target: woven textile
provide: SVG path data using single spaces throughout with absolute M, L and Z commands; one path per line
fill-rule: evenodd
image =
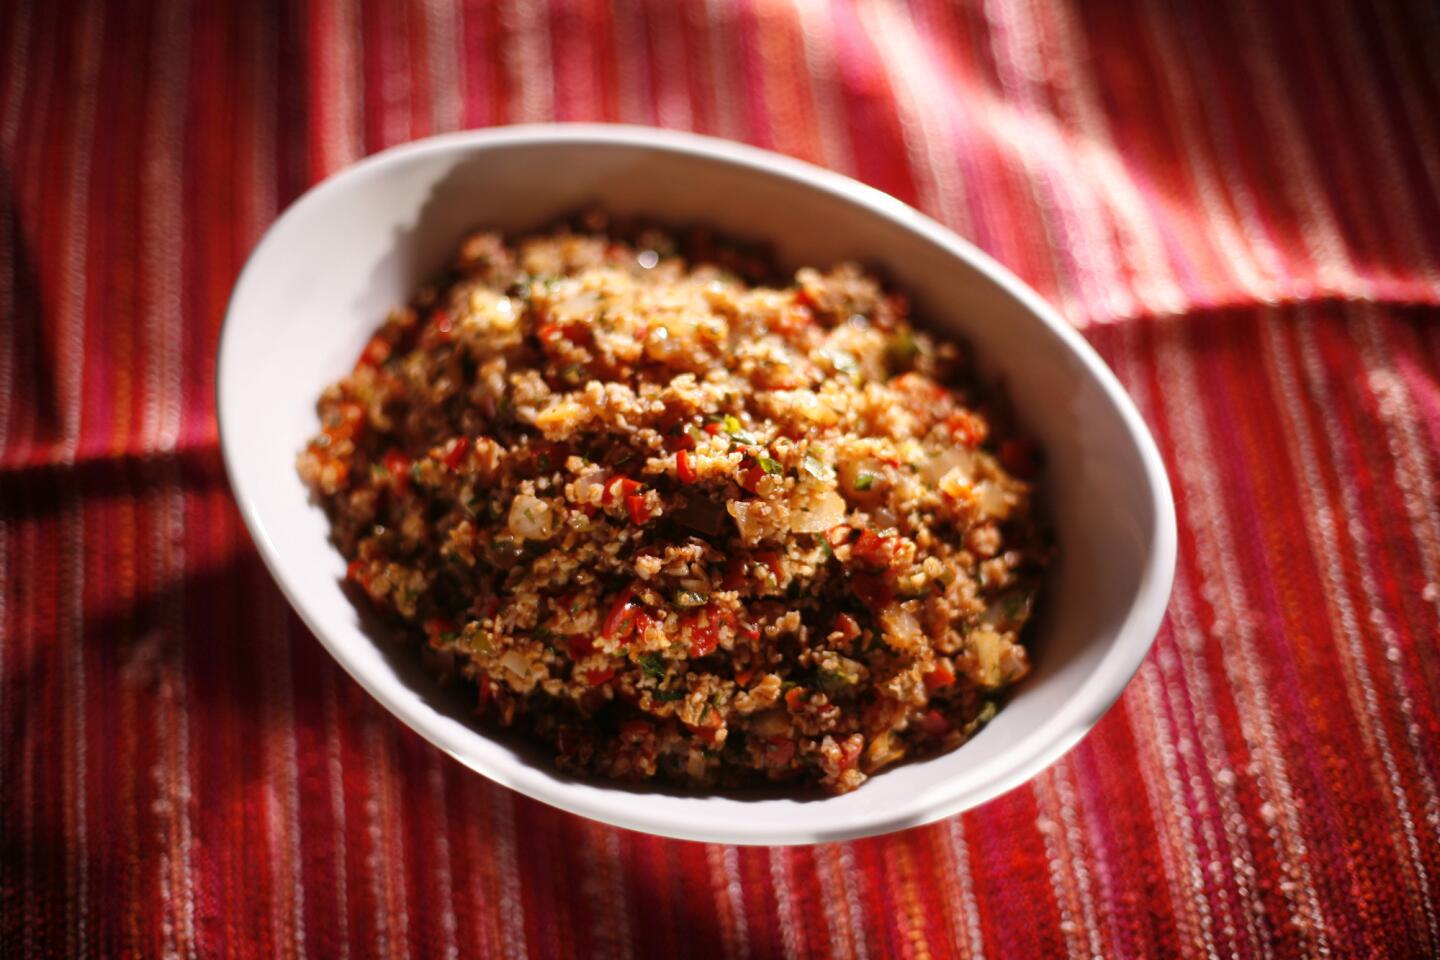
M 456 3 L 445 0 L 134 0 L 0 4 L 0 955 L 781 957 L 1440 955 L 1440 10 L 1434 3 L 1273 2 L 760 0 Z M 435 131 L 550 118 L 624 121 L 696 130 L 767 146 L 853 175 L 929 212 L 999 258 L 1056 303 L 1113 367 L 1155 432 L 1178 497 L 1181 559 L 1167 623 L 1125 697 L 1076 750 L 1031 783 L 969 814 L 889 837 L 809 849 L 741 849 L 658 840 L 572 818 L 494 786 L 425 745 L 361 693 L 298 622 L 260 565 L 227 490 L 216 446 L 213 373 L 220 318 L 244 257 L 279 211 L 311 184 L 364 154 Z

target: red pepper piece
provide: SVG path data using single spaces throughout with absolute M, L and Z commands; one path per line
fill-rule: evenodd
M 626 586 L 615 598 L 602 625 L 601 635 L 608 640 L 627 641 L 637 630 L 642 632 L 649 623 L 649 619 L 634 601 L 634 591 L 632 586 Z
M 644 497 L 639 495 L 630 495 L 625 498 L 625 504 L 631 520 L 637 526 L 643 525 L 650 518 L 648 508 Z
M 601 685 L 613 678 L 616 672 L 614 668 L 607 667 L 603 668 L 584 671 L 583 677 L 588 685 L 593 687 Z
M 883 536 L 867 528 L 852 548 L 852 557 L 873 567 L 880 568 L 888 567 L 892 560 L 895 547 L 895 537 Z
M 713 652 L 718 646 L 719 639 L 716 618 L 708 607 L 685 616 L 682 629 L 690 638 L 689 656 L 693 658 L 703 657 Z
M 403 493 L 408 490 L 410 479 L 411 459 L 400 451 L 391 449 L 383 456 L 383 464 L 389 474 L 392 486 L 398 492 Z
M 681 482 L 688 484 L 694 483 L 697 479 L 697 474 L 692 464 L 687 450 L 682 449 L 676 453 L 677 474 Z
M 952 726 L 949 720 L 937 710 L 930 710 L 920 718 L 918 725 L 922 732 L 928 736 L 934 738 L 942 737 L 951 731 Z
M 765 751 L 766 762 L 773 767 L 780 768 L 787 766 L 792 760 L 796 752 L 797 747 L 794 739 L 783 735 L 767 737 Z
M 465 459 L 470 449 L 470 440 L 463 436 L 454 440 L 443 458 L 444 466 L 453 471 L 458 471 Z
M 376 334 L 367 343 L 360 356 L 357 367 L 379 367 L 388 359 L 392 350 L 391 344 L 380 334 Z
M 951 666 L 944 661 L 937 661 L 932 669 L 924 674 L 922 678 L 928 692 L 947 687 L 955 682 L 956 676 Z

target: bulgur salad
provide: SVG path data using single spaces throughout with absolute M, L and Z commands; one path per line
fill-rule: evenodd
M 354 590 L 447 675 L 471 684 L 478 714 L 541 741 L 566 771 L 622 780 L 657 779 L 707 788 L 786 780 L 846 792 L 889 764 L 958 746 L 992 716 L 1003 693 L 1030 669 L 1022 638 L 1048 551 L 1031 499 L 1038 456 L 970 377 L 961 348 L 911 327 L 906 301 L 852 264 L 800 271 L 776 284 L 761 259 L 692 230 L 679 240 L 654 229 L 617 230 L 593 214 L 572 225 L 511 241 L 486 231 L 467 238 L 446 274 L 388 317 L 349 373 L 318 400 L 322 430 L 298 457 L 299 472 L 327 512 Z

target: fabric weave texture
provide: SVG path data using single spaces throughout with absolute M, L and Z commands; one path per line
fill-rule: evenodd
M 1440 6 L 1428 2 L 1069 0 L 629 0 L 245 0 L 11 1 L 0 3 L 0 955 L 15 956 L 1317 957 L 1440 955 L 1440 75 Z M 638 122 L 744 140 L 851 174 L 928 212 L 997 257 L 1059 306 L 1112 366 L 1150 424 L 1172 476 L 1180 522 L 1180 567 L 1165 627 L 1124 697 L 1079 747 L 1030 783 L 966 815 L 884 838 L 802 849 L 747 849 L 660 840 L 575 819 L 492 785 L 425 745 L 365 696 L 301 626 L 259 563 L 226 486 L 217 448 L 212 383 L 219 326 L 236 274 L 267 224 L 308 186 L 365 154 L 433 132 L 550 119 Z

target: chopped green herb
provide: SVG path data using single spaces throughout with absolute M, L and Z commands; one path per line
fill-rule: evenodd
M 849 689 L 857 682 L 858 677 L 834 670 L 820 670 L 817 676 L 817 684 L 822 691 L 828 694 L 834 694 Z
M 666 675 L 666 666 L 664 658 L 657 652 L 648 652 L 637 658 L 645 676 L 658 679 Z
M 722 422 L 724 431 L 729 434 L 733 435 L 741 431 L 742 425 L 738 418 L 732 415 L 725 415 Z
M 674 592 L 672 599 L 673 605 L 681 609 L 694 609 L 705 605 L 709 600 L 708 595 L 691 590 L 681 589 Z
M 854 485 L 856 490 L 861 491 L 866 491 L 872 488 L 877 478 L 875 474 L 863 471 L 857 475 Z
M 651 691 L 651 696 L 654 701 L 663 702 L 671 702 L 684 699 L 687 692 L 683 689 L 676 690 L 657 690 Z
M 766 455 L 762 454 L 756 457 L 761 468 L 766 474 L 773 475 L 779 475 L 782 471 L 782 466 L 775 460 Z
M 709 437 L 703 430 L 692 424 L 685 429 L 688 436 L 697 443 L 702 443 Z
M 821 533 L 815 533 L 813 536 L 816 545 L 820 547 L 827 561 L 834 559 L 834 551 L 826 535 Z

